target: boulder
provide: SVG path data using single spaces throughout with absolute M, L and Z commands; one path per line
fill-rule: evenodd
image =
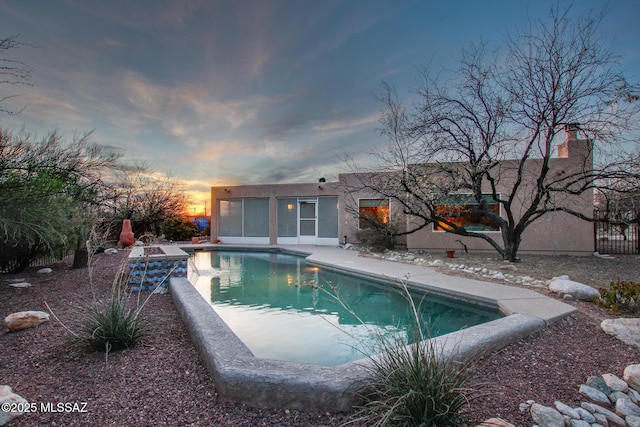
M 17 312 L 9 314 L 4 320 L 4 324 L 11 332 L 30 328 L 50 320 L 49 313 L 38 311 L 24 311 L 22 312 Z
M 640 349 L 640 318 L 618 318 L 616 319 L 606 319 L 602 321 L 600 326 L 604 332 L 615 337 L 629 345 Z
M 624 418 L 624 417 L 631 416 L 640 417 L 640 407 L 634 403 L 629 399 L 622 398 L 616 401 L 615 410 L 616 414 Z
M 614 392 L 621 392 L 626 393 L 628 390 L 628 384 L 617 376 L 611 373 L 607 373 L 602 375 L 603 379 L 609 388 Z
M 531 407 L 531 416 L 535 423 L 541 426 L 550 427 L 564 427 L 565 424 L 563 415 L 555 409 L 535 403 Z
M 625 419 L 627 426 L 628 427 L 640 427 L 640 417 L 638 417 L 630 415 L 631 416 L 627 416 Z
M 599 291 L 587 285 L 567 279 L 561 278 L 554 278 L 549 283 L 548 288 L 553 292 L 566 295 L 570 295 L 575 299 L 585 301 L 592 301 L 600 296 Z
M 4 385 L 0 385 L 0 404 L 14 404 L 27 405 L 28 401 L 22 397 L 14 393 L 10 386 Z M 0 426 L 4 426 L 10 421 L 19 416 L 24 412 L 7 412 L 0 410 Z
M 589 402 L 593 403 L 607 407 L 611 407 L 611 403 L 609 400 L 608 396 L 604 393 L 592 387 L 585 384 L 582 384 L 579 389 L 579 393 L 587 398 Z
M 38 270 L 37 269 L 37 274 L 48 274 L 52 273 L 53 270 L 50 268 L 42 268 Z
M 118 250 L 115 248 L 107 248 L 109 249 L 105 249 L 104 253 L 108 255 L 113 255 L 118 253 Z
M 626 367 L 623 373 L 623 380 L 632 388 L 638 392 L 640 389 L 640 364 L 636 364 L 634 365 L 630 365 Z

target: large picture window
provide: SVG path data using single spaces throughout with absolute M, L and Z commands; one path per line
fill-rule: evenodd
M 498 222 L 479 211 L 479 206 L 473 195 L 453 195 L 439 200 L 435 207 L 436 214 L 446 218 L 449 222 L 462 227 L 469 231 L 480 232 L 499 231 L 500 227 Z M 489 208 L 496 214 L 500 216 L 500 205 L 491 195 L 484 196 Z M 446 224 L 436 223 L 434 226 L 434 231 L 445 231 L 449 228 Z
M 389 224 L 390 216 L 389 203 L 389 199 L 359 199 L 359 229 L 372 228 L 374 224 L 385 225 Z
M 269 237 L 269 199 L 248 199 L 239 199 L 219 200 L 218 205 L 218 232 L 219 236 L 234 237 Z
M 218 232 L 220 236 L 242 236 L 242 199 L 236 200 L 219 200 L 218 225 Z

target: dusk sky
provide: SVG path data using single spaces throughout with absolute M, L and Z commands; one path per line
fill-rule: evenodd
M 227 0 L 0 0 L 0 39 L 19 34 L 19 41 L 35 46 L 11 50 L 3 57 L 19 60 L 32 67 L 32 87 L 0 87 L 0 98 L 8 92 L 22 95 L 3 104 L 4 109 L 26 107 L 18 116 L 0 115 L 0 126 L 16 131 L 23 127 L 40 135 L 57 128 L 70 140 L 74 134 L 95 130 L 91 141 L 118 149 L 126 159 L 144 161 L 152 168 L 183 181 L 199 203 L 208 199 L 211 185 L 314 182 L 321 177 L 335 181 L 339 172 L 346 172 L 345 153 L 365 163 L 372 148 L 386 144 L 377 131 L 382 106 L 376 99 L 383 80 L 396 86 L 402 98 L 416 87 L 417 67 L 429 65 L 430 69 L 454 68 L 459 50 L 470 42 L 487 41 L 495 48 L 502 46 L 505 35 L 525 26 L 527 19 L 546 17 L 553 2 L 545 0 L 428 1 L 354 0 L 335 1 Z M 623 66 L 631 76 L 640 76 L 640 0 L 615 0 L 602 25 L 603 36 L 612 38 L 617 52 L 625 55 Z M 593 9 L 601 11 L 604 1 L 575 0 L 572 10 L 577 14 Z

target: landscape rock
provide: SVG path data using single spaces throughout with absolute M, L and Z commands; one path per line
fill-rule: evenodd
M 11 404 L 15 403 L 24 405 L 29 404 L 27 400 L 17 394 L 13 392 L 12 388 L 6 385 L 0 385 L 0 404 Z M 3 426 L 15 418 L 23 414 L 23 412 L 7 412 L 0 410 L 0 426 Z
M 591 301 L 600 296 L 599 291 L 585 284 L 562 278 L 554 278 L 549 283 L 548 288 L 553 292 L 560 294 L 567 294 L 572 296 L 573 298 L 584 301 Z
M 623 380 L 632 388 L 637 391 L 640 391 L 640 364 L 636 364 L 634 365 L 630 365 L 625 368 L 623 375 Z
M 4 325 L 11 331 L 17 331 L 33 327 L 50 320 L 49 313 L 38 311 L 24 311 L 22 312 L 17 312 L 9 314 L 4 320 Z
M 615 410 L 616 414 L 622 417 L 626 417 L 630 415 L 640 417 L 640 407 L 627 398 L 627 399 L 622 398 L 616 401 Z
M 610 373 L 602 374 L 603 379 L 612 392 L 620 391 L 621 392 L 626 393 L 629 388 L 627 383 L 616 375 Z
M 500 418 L 491 418 L 486 420 L 481 423 L 476 425 L 476 427 L 515 427 L 514 425 Z
M 587 385 L 605 394 L 605 395 L 609 395 L 612 391 L 601 376 L 589 376 L 586 381 L 586 385 Z
M 15 282 L 13 283 L 9 283 L 9 286 L 16 288 L 25 288 L 33 286 L 28 282 Z
M 110 255 L 114 255 L 118 253 L 118 250 L 115 248 L 109 248 L 105 249 L 104 253 Z
M 555 401 L 554 404 L 555 408 L 563 415 L 569 416 L 571 418 L 576 419 L 580 419 L 580 415 L 576 410 L 565 404 L 559 401 Z
M 533 421 L 541 427 L 564 427 L 564 417 L 556 409 L 549 407 L 536 403 L 531 406 L 531 414 Z
M 606 417 L 602 414 L 598 413 L 594 413 L 593 416 L 595 417 L 596 421 L 597 422 L 593 424 L 596 424 L 600 426 L 608 427 L 608 422 Z
M 579 418 L 589 423 L 590 424 L 596 423 L 596 419 L 594 415 L 590 412 L 580 407 L 581 408 L 575 408 L 575 411 L 579 414 Z
M 600 326 L 604 332 L 617 338 L 629 345 L 640 349 L 640 318 L 617 318 L 615 319 L 606 319 L 602 321 Z
M 609 399 L 606 394 L 592 387 L 585 384 L 582 384 L 579 389 L 579 393 L 586 397 L 588 401 L 600 405 L 607 407 L 611 406 Z
M 53 270 L 50 268 L 42 268 L 36 271 L 37 274 L 48 274 L 52 273 Z
M 608 409 L 596 404 L 592 405 L 597 413 L 605 416 L 608 426 L 626 427 L 625 421 L 618 415 Z
M 626 424 L 627 422 L 627 427 L 640 427 L 640 417 L 630 415 L 625 418 Z

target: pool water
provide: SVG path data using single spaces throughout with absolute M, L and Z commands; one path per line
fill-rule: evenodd
M 199 292 L 256 357 L 329 366 L 341 365 L 379 352 L 380 337 L 403 340 L 407 344 L 415 341 L 411 325 L 415 324 L 408 299 L 403 292 L 395 286 L 324 269 L 308 264 L 303 257 L 271 252 L 195 251 L 191 257 L 189 278 Z M 497 319 L 502 316 L 499 311 L 429 295 L 411 294 L 431 336 L 437 336 Z

